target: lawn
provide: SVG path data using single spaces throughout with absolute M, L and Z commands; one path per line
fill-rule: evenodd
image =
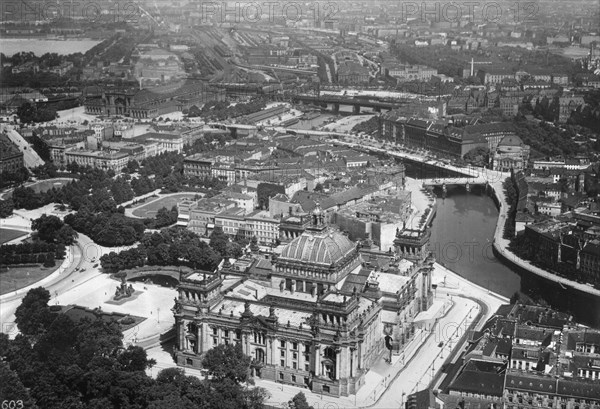
M 37 193 L 44 192 L 51 189 L 53 187 L 59 188 L 65 185 L 73 179 L 69 178 L 54 178 L 56 179 L 43 180 L 33 184 L 27 187 L 31 188 Z
M 192 199 L 200 193 L 191 192 L 186 193 L 182 193 L 169 196 L 158 199 L 147 204 L 144 204 L 134 210 L 133 210 L 132 214 L 138 217 L 147 218 L 152 218 L 156 216 L 157 211 L 163 207 L 167 208 L 169 210 L 178 203 L 184 199 Z
M 37 193 L 44 192 L 49 190 L 54 187 L 58 189 L 73 180 L 76 180 L 73 178 L 56 178 L 52 179 L 44 180 L 25 186 L 33 189 Z M 8 192 L 0 195 L 1 199 L 7 199 L 12 197 L 12 190 Z
M 51 274 L 60 267 L 62 260 L 56 260 L 56 267 L 49 267 L 47 268 L 40 265 L 36 267 L 11 267 L 6 271 L 0 271 L 0 295 L 2 295 L 28 286 L 36 282 L 41 280 Z
M 27 233 L 22 231 L 9 229 L 0 229 L 0 244 L 3 244 L 22 236 L 27 235 Z

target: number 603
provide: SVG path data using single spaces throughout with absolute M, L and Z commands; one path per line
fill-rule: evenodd
M 19 409 L 23 408 L 23 401 L 21 400 L 3 400 L 1 404 L 1 409 Z

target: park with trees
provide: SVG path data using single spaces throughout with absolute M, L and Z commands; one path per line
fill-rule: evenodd
M 87 409 L 92 408 L 155 409 L 216 408 L 231 409 L 261 409 L 270 395 L 266 389 L 249 386 L 249 374 L 250 358 L 244 355 L 239 346 L 222 345 L 207 352 L 203 364 L 210 376 L 203 379 L 186 375 L 182 369 L 174 367 L 161 370 L 154 379 L 146 372 L 157 363 L 148 357 L 145 350 L 138 346 L 124 346 L 122 327 L 117 321 L 105 318 L 100 314 L 94 314 L 95 318 L 83 318 L 70 314 L 60 306 L 49 306 L 50 294 L 45 288 L 39 287 L 29 291 L 16 311 L 16 323 L 20 333 L 12 340 L 4 333 L 0 333 L 0 401 L 21 401 L 24 408 L 54 409 L 59 408 Z

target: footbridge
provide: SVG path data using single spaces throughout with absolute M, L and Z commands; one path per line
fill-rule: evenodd
M 449 185 L 450 186 L 457 186 L 455 185 L 465 186 L 466 190 L 470 192 L 472 185 L 488 185 L 488 179 L 484 176 L 479 175 L 477 176 L 469 177 L 447 178 L 425 179 L 421 180 L 424 186 L 438 186 L 442 187 L 443 191 L 446 192 Z

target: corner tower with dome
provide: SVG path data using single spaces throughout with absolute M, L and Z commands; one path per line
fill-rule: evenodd
M 325 224 L 323 215 L 318 206 L 312 213 L 310 227 L 268 260 L 257 256 L 249 264 L 254 267 L 236 269 L 237 261 L 229 268 L 215 273 L 195 272 L 182 277 L 174 309 L 177 333 L 177 343 L 174 354 L 178 365 L 200 368 L 203 354 L 219 344 L 239 344 L 245 354 L 252 358 L 251 370 L 253 376 L 274 381 L 308 388 L 315 392 L 336 396 L 354 395 L 363 383 L 367 370 L 385 354 L 383 314 L 387 313 L 407 320 L 421 311 L 419 268 L 389 282 L 401 283 L 403 300 L 395 289 L 392 297 L 386 301 L 386 292 L 379 288 L 378 277 L 362 258 L 359 247 L 339 231 Z M 391 304 L 393 310 L 385 311 Z

